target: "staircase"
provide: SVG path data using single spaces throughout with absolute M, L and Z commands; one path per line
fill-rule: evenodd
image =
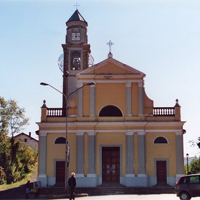
M 126 187 L 122 185 L 118 184 L 103 184 L 99 186 L 94 188 L 76 188 L 76 193 L 82 193 L 80 192 L 86 193 L 89 195 L 102 195 L 119 194 L 152 194 L 171 193 L 175 193 L 175 191 L 174 187 L 169 186 L 165 186 L 145 187 Z
M 171 193 L 171 194 L 175 193 L 175 191 L 174 187 L 166 185 L 161 186 L 147 187 L 126 187 L 122 185 L 113 183 L 109 184 L 103 184 L 97 187 L 79 188 L 75 188 L 76 196 L 83 196 L 90 195 L 88 196 L 100 195 L 104 195 L 131 194 L 167 194 Z M 66 197 L 67 195 L 65 191 L 64 187 L 53 186 L 53 187 L 44 188 L 40 188 L 39 193 L 40 193 L 40 197 L 47 196 L 55 196 Z

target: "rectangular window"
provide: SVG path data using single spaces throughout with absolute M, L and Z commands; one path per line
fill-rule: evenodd
M 185 177 L 181 178 L 180 183 L 182 184 L 186 184 L 187 183 L 187 179 L 188 178 Z
M 191 184 L 194 184 L 199 183 L 199 176 L 191 176 L 190 179 L 189 179 Z

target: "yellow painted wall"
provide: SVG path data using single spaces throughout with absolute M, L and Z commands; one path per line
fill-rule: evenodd
M 103 66 L 99 67 L 100 68 L 95 69 L 95 73 L 98 74 L 103 74 L 101 73 L 106 74 L 104 73 L 109 74 L 114 74 L 112 73 L 119 74 L 125 74 L 129 73 L 127 74 L 131 73 L 130 70 L 125 69 L 127 68 L 122 68 L 113 63 L 109 62 Z
M 100 162 L 100 158 L 101 160 L 100 153 L 100 147 L 105 146 L 103 147 L 109 146 L 107 147 L 118 146 L 122 147 L 122 157 L 120 161 L 121 164 L 122 162 L 122 176 L 126 175 L 125 174 L 126 166 L 126 134 L 124 133 L 118 133 L 112 132 L 114 133 L 97 133 L 96 138 L 96 168 L 97 176 L 100 176 L 100 167 L 101 169 Z
M 168 169 L 169 169 L 168 174 L 171 177 L 176 176 L 176 135 L 169 132 L 170 133 L 146 133 L 146 172 L 149 177 L 156 176 L 155 165 L 154 161 L 161 159 L 167 159 L 169 164 Z M 101 157 L 100 151 L 100 147 L 105 146 L 120 146 L 122 149 L 122 156 L 120 162 L 122 165 L 122 176 L 125 176 L 126 170 L 126 133 L 118 133 L 114 132 L 112 133 L 97 133 L 96 138 L 96 170 L 98 176 L 100 176 L 101 167 L 100 165 Z M 55 176 L 55 171 L 54 169 L 55 165 L 54 160 L 65 160 L 65 144 L 54 144 L 57 137 L 65 137 L 65 134 L 47 134 L 47 150 L 48 148 L 47 155 L 47 176 L 51 177 Z M 70 160 L 69 173 L 76 170 L 76 153 L 76 133 L 69 133 L 68 135 L 70 150 L 70 156 L 71 154 Z M 134 150 L 133 154 L 134 158 L 134 173 L 137 177 L 138 171 L 138 134 L 134 133 L 134 142 L 133 146 Z M 87 175 L 88 163 L 88 135 L 86 132 L 84 135 L 84 174 Z M 160 136 L 164 137 L 168 140 L 168 144 L 154 144 L 154 140 Z
M 138 173 L 138 134 L 134 133 L 133 138 L 134 136 L 134 149 L 133 147 L 134 151 L 134 173 L 137 177 Z
M 66 144 L 54 144 L 57 137 L 65 137 L 65 134 L 47 134 L 47 165 L 46 163 L 47 169 L 47 175 L 48 177 L 52 177 L 56 175 L 53 173 L 55 173 L 54 169 L 55 165 L 55 160 L 61 160 L 65 161 Z M 69 172 L 76 171 L 76 156 L 74 156 L 72 155 L 76 155 L 76 134 L 72 133 L 69 133 L 68 136 L 70 151 L 70 161 Z
M 131 100 L 132 104 L 132 114 L 133 116 L 137 116 L 139 111 L 138 110 L 139 106 L 139 102 L 137 101 L 139 101 L 138 94 L 138 84 L 136 83 L 132 83 L 131 87 L 132 89 L 132 94 L 131 92 L 132 98 L 132 102 Z
M 74 133 L 69 133 L 68 136 L 70 151 L 70 161 L 69 170 L 69 174 L 72 172 L 76 172 L 76 145 L 77 143 L 76 138 L 76 134 Z
M 77 113 L 78 99 L 77 101 L 78 97 L 77 99 L 77 92 L 74 97 L 68 101 L 68 108 L 69 106 L 68 113 L 70 115 L 76 115 Z
M 47 161 L 46 165 L 47 169 L 47 176 L 49 177 L 53 177 L 54 175 L 54 163 L 55 165 L 54 161 L 55 159 L 60 160 L 65 160 L 65 144 L 54 144 L 56 139 L 56 138 L 61 137 L 65 137 L 65 135 L 63 134 L 47 134 Z
M 83 116 L 84 116 L 88 117 L 90 114 L 90 86 L 87 86 L 83 88 Z
M 84 174 L 86 177 L 88 170 L 88 133 L 85 133 L 84 136 Z
M 156 175 L 154 163 L 154 159 L 168 159 L 168 165 L 169 163 L 168 170 L 169 168 L 168 174 L 170 177 L 175 176 L 176 176 L 176 136 L 174 132 L 174 134 L 169 132 L 170 133 L 147 133 L 146 136 L 146 165 L 147 175 L 150 176 L 154 176 Z M 160 136 L 164 137 L 168 140 L 168 144 L 154 144 L 155 137 L 156 138 Z
M 153 114 L 153 110 L 154 104 L 153 100 L 152 100 L 149 98 L 148 97 L 146 94 L 145 89 L 144 91 L 144 113 L 147 114 Z
M 98 116 L 100 111 L 104 106 L 111 105 L 117 106 L 122 112 L 124 116 L 126 113 L 126 95 L 125 84 L 123 83 L 112 83 L 106 84 L 107 83 L 103 83 L 99 84 L 96 84 L 96 112 Z
M 143 75 L 136 76 L 129 76 L 126 74 L 133 75 L 133 71 L 122 63 L 114 61 L 114 63 L 105 61 L 103 66 L 96 65 L 91 74 L 95 74 L 93 78 L 80 76 L 79 80 L 86 81 L 96 80 L 95 91 L 95 107 L 96 115 L 98 116 L 102 108 L 108 105 L 112 105 L 118 107 L 124 116 L 126 115 L 126 81 L 133 81 L 131 84 L 131 101 L 132 117 L 129 116 L 123 117 L 89 117 L 90 111 L 90 86 L 82 88 L 83 98 L 83 116 L 77 116 L 78 96 L 77 92 L 69 102 L 69 115 L 74 115 L 73 117 L 69 117 L 68 120 L 74 124 L 68 127 L 73 133 L 68 133 L 69 144 L 70 148 L 70 158 L 69 173 L 76 170 L 76 151 L 77 137 L 75 133 L 77 130 L 100 130 L 96 135 L 96 150 L 95 154 L 96 164 L 96 170 L 97 176 L 101 176 L 101 147 L 120 147 L 121 176 L 125 176 L 126 172 L 126 134 L 122 131 L 127 130 L 155 130 L 155 132 L 146 133 L 145 137 L 146 155 L 146 170 L 147 176 L 151 177 L 156 176 L 156 171 L 155 160 L 168 160 L 169 165 L 167 169 L 169 169 L 168 176 L 172 177 L 176 177 L 176 134 L 171 132 L 161 133 L 157 133 L 157 130 L 182 130 L 182 125 L 173 123 L 176 119 L 180 122 L 180 118 L 171 117 L 167 116 L 157 117 L 152 116 L 154 103 L 151 99 L 149 99 L 144 90 L 144 108 L 145 116 L 138 116 L 139 110 L 139 93 L 137 81 L 143 81 Z M 61 134 L 53 133 L 55 134 L 47 134 L 47 162 L 46 164 L 48 177 L 55 177 L 55 160 L 65 160 L 65 144 L 54 145 L 56 137 L 65 137 L 65 133 Z M 40 126 L 40 130 L 48 130 L 55 131 L 65 130 L 65 117 L 46 117 L 47 108 L 42 108 L 42 121 L 44 124 Z M 138 144 L 138 134 L 135 132 L 133 136 L 134 138 L 133 144 L 134 170 L 134 174 L 138 176 L 138 149 L 140 144 Z M 88 170 L 88 156 L 90 149 L 88 149 L 88 133 L 84 133 L 84 175 L 87 176 Z M 169 144 L 154 144 L 154 139 L 159 136 L 167 138 Z M 50 122 L 55 123 L 63 123 L 63 126 L 49 126 Z M 153 122 L 168 121 L 167 125 Z M 82 122 L 87 122 L 85 121 L 91 122 L 88 127 Z M 125 83 L 111 83 L 115 81 L 122 81 Z M 105 129 L 108 133 L 102 133 Z M 116 77 L 115 74 L 121 75 Z M 112 133 L 108 132 L 112 129 Z M 168 125 L 172 122 L 171 126 Z M 47 127 L 45 124 L 47 121 Z M 121 132 L 115 132 L 115 130 Z

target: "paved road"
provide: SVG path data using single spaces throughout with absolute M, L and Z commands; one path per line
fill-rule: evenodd
M 135 194 L 131 195 L 111 195 L 91 196 L 77 197 L 76 200 L 179 200 L 179 198 L 174 194 L 156 194 L 140 195 Z M 14 200 L 26 200 L 25 197 L 25 188 L 24 186 L 20 186 L 22 187 L 15 188 L 5 191 L 0 191 L 0 199 L 2 199 L 7 200 L 5 199 Z M 67 199 L 65 198 L 58 197 L 56 198 L 50 198 L 52 199 L 51 200 L 60 200 Z M 192 198 L 192 200 L 200 200 L 200 197 L 195 197 L 197 198 Z M 45 198 L 37 198 L 37 200 L 43 200 L 47 198 Z M 46 199 L 49 200 L 50 200 L 50 199 Z M 31 200 L 30 198 L 29 200 Z
M 98 196 L 90 196 L 86 197 L 76 198 L 76 200 L 178 200 L 180 199 L 173 194 L 161 194 L 159 195 L 114 195 Z
M 179 198 L 174 195 L 176 194 L 157 194 L 155 195 L 111 195 L 99 196 L 95 196 L 81 197 L 75 199 L 77 200 L 179 200 Z M 192 198 L 195 200 L 200 200 L 200 197 L 196 197 L 198 198 Z M 56 198 L 58 199 L 50 199 L 53 200 L 63 200 L 63 198 L 61 199 Z M 44 200 L 42 199 L 36 199 L 39 200 Z M 22 200 L 26 200 L 24 199 L 19 199 Z M 14 200 L 14 198 L 12 199 Z M 33 198 L 32 200 L 34 200 Z

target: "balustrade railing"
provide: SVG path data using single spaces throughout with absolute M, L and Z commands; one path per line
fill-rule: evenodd
M 173 107 L 154 107 L 153 110 L 153 115 L 156 116 L 175 116 L 175 108 Z
M 154 107 L 153 110 L 153 116 L 175 116 L 175 108 L 173 107 Z M 61 108 L 47 108 L 47 117 L 65 117 L 65 113 L 66 113 L 65 109 Z
M 65 109 L 61 108 L 47 108 L 47 117 L 64 117 L 65 115 Z

